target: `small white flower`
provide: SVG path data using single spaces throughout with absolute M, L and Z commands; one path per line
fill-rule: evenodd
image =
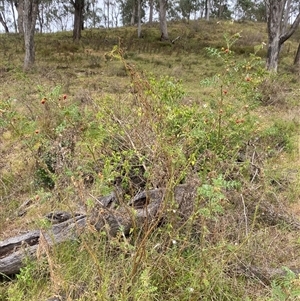
M 176 245 L 177 243 L 177 241 L 176 240 L 172 240 L 173 245 Z
M 194 288 L 191 287 L 188 289 L 190 293 L 193 293 L 194 292 Z
M 172 213 L 176 213 L 176 210 L 175 209 L 171 210 L 174 212 Z

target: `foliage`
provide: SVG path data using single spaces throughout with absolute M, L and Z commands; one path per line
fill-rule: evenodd
M 272 300 L 284 301 L 285 300 L 295 300 L 299 297 L 300 293 L 300 280 L 299 275 L 297 275 L 289 269 L 285 267 L 284 269 L 286 274 L 283 278 L 284 279 L 273 280 L 271 285 L 272 289 Z
M 280 158 L 292 154 L 295 148 L 292 138 L 298 132 L 298 123 L 291 119 L 279 118 L 282 108 L 278 109 L 276 103 L 262 105 L 262 85 L 271 78 L 264 72 L 263 61 L 257 53 L 242 55 L 234 50 L 245 34 L 226 34 L 224 39 L 216 39 L 213 32 L 205 53 L 201 48 L 203 40 L 193 46 L 188 37 L 191 33 L 188 28 L 175 25 L 174 33 L 183 33 L 183 39 L 163 48 L 160 42 L 154 41 L 155 31 L 146 30 L 146 43 L 136 42 L 130 28 L 107 37 L 101 30 L 86 32 L 84 44 L 74 52 L 61 48 L 68 40 L 67 36 L 49 35 L 49 42 L 39 46 L 50 53 L 47 62 L 42 62 L 38 73 L 24 74 L 16 69 L 4 75 L 12 89 L 4 85 L 5 92 L 0 92 L 1 132 L 3 136 L 3 157 L 14 164 L 1 178 L 1 225 L 7 232 L 12 224 L 19 223 L 23 229 L 40 227 L 46 232 L 49 226 L 42 217 L 51 210 L 86 211 L 88 215 L 96 198 L 117 190 L 124 203 L 145 188 L 166 187 L 170 192 L 165 195 L 163 213 L 165 218 L 147 230 L 132 229 L 132 236 L 124 237 L 121 230 L 117 238 L 108 238 L 105 231 L 96 232 L 91 225 L 77 241 L 63 243 L 53 247 L 35 263 L 29 262 L 17 278 L 7 286 L 1 286 L 0 294 L 11 300 L 40 300 L 58 294 L 69 300 L 275 300 L 294 296 L 298 289 L 297 275 L 289 276 L 268 286 L 239 272 L 239 267 L 254 263 L 281 266 L 284 260 L 289 265 L 289 256 L 297 252 L 293 239 L 299 235 L 291 231 L 288 235 L 282 227 L 267 223 L 259 207 L 266 200 L 272 200 L 272 204 L 285 204 L 284 196 L 264 179 L 264 172 L 269 168 L 267 158 L 278 164 Z M 196 198 L 188 214 L 181 213 L 171 192 L 179 184 L 190 184 L 196 187 Z M 28 209 L 22 218 L 15 215 L 22 199 L 33 199 L 34 206 Z M 97 58 L 101 68 L 89 68 L 91 58 Z M 32 159 L 24 162 L 7 154 L 18 152 L 19 157 Z M 112 50 L 111 45 L 117 41 L 117 36 L 124 36 Z M 52 39 L 60 42 L 57 54 L 53 50 L 56 44 Z M 254 50 L 263 50 L 259 40 Z M 279 83 L 275 76 L 271 83 Z M 122 76 L 117 76 L 118 70 L 122 70 Z

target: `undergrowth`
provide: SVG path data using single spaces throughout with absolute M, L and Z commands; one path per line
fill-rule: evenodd
M 66 300 L 277 300 L 296 300 L 300 288 L 297 276 L 289 272 L 283 281 L 275 280 L 268 286 L 257 277 L 251 280 L 236 272 L 237 267 L 250 265 L 266 251 L 258 246 L 262 242 L 271 245 L 272 239 L 264 228 L 269 229 L 260 218 L 258 209 L 264 198 L 276 191 L 264 172 L 266 160 L 277 158 L 284 152 L 292 152 L 295 148 L 292 138 L 299 126 L 296 121 L 272 120 L 265 123 L 260 116 L 261 105 L 271 105 L 265 99 L 262 88 L 270 78 L 265 72 L 262 60 L 257 54 L 262 45 L 257 45 L 257 52 L 246 57 L 238 57 L 231 48 L 241 38 L 240 34 L 225 36 L 224 48 L 207 47 L 207 56 L 219 61 L 221 66 L 216 74 L 198 82 L 198 89 L 210 89 L 210 93 L 199 101 L 189 101 L 182 81 L 171 76 L 157 76 L 143 72 L 128 60 L 120 44 L 105 54 L 106 64 L 119 62 L 131 81 L 125 92 L 119 95 L 86 95 L 77 99 L 65 93 L 63 85 L 34 85 L 33 100 L 15 102 L 13 96 L 0 101 L 1 133 L 9 136 L 10 141 L 20 144 L 25 150 L 22 154 L 30 157 L 27 162 L 27 181 L 22 189 L 33 198 L 37 209 L 30 212 L 38 218 L 29 225 L 34 228 L 42 224 L 43 214 L 48 210 L 65 209 L 90 213 L 96 196 L 106 195 L 115 190 L 125 202 L 144 189 L 167 188 L 163 210 L 167 218 L 146 229 L 132 229 L 133 236 L 125 237 L 120 228 L 117 237 L 111 239 L 105 230 L 98 232 L 90 225 L 85 233 L 75 241 L 62 243 L 51 248 L 42 242 L 43 253 L 36 262 L 29 261 L 10 284 L 1 286 L 0 300 L 40 300 L 57 294 Z M 194 203 L 187 216 L 180 215 L 172 192 L 180 183 L 197 187 Z M 18 177 L 12 170 L 8 170 L 1 179 L 1 201 L 7 203 Z M 289 260 L 283 257 L 274 259 L 273 265 L 284 265 Z M 8 219 L 14 209 L 6 213 L 1 213 L 1 223 Z

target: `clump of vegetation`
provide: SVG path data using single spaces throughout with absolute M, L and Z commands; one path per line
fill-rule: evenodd
M 102 53 L 101 72 L 91 65 L 91 71 L 54 69 L 50 65 L 40 81 L 36 81 L 35 73 L 25 75 L 16 69 L 11 76 L 16 83 L 30 84 L 31 90 L 25 95 L 21 89 L 0 94 L 1 131 L 3 142 L 3 158 L 15 160 L 12 169 L 5 172 L 0 185 L 2 206 L 9 210 L 1 211 L 2 230 L 6 237 L 11 229 L 17 226 L 23 229 L 41 227 L 45 213 L 53 210 L 84 211 L 89 213 L 97 196 L 105 196 L 115 189 L 125 202 L 144 189 L 165 187 L 171 192 L 166 194 L 163 208 L 166 218 L 145 229 L 132 229 L 129 237 L 124 236 L 121 228 L 117 237 L 110 237 L 105 230 L 98 232 L 90 225 L 77 241 L 63 243 L 49 248 L 45 242 L 41 242 L 41 254 L 36 262 L 28 261 L 17 277 L 8 283 L 1 284 L 0 295 L 3 300 L 39 300 L 58 295 L 67 300 L 283 300 L 296 297 L 299 290 L 297 275 L 289 270 L 283 280 L 278 277 L 266 279 L 264 271 L 291 265 L 291 255 L 296 263 L 299 242 L 296 231 L 290 230 L 289 220 L 275 215 L 280 202 L 288 206 L 284 192 L 280 192 L 270 179 L 270 162 L 278 161 L 282 156 L 290 157 L 295 151 L 294 137 L 298 130 L 298 123 L 280 118 L 276 109 L 277 103 L 263 101 L 263 87 L 268 80 L 277 81 L 264 71 L 263 61 L 257 54 L 262 48 L 258 42 L 257 52 L 249 56 L 236 54 L 233 47 L 240 38 L 239 34 L 227 35 L 220 48 L 208 47 L 203 55 L 212 65 L 212 70 L 205 70 L 201 77 L 197 71 L 196 60 L 181 68 L 182 79 L 168 74 L 173 71 L 172 64 L 181 64 L 170 58 L 170 63 L 156 65 L 158 69 L 151 73 L 143 69 L 143 63 L 150 68 L 155 64 L 150 59 L 141 61 L 142 55 L 127 56 L 120 44 Z M 181 183 L 196 187 L 194 203 L 187 215 L 181 215 L 171 191 Z M 22 217 L 16 217 L 15 212 L 26 198 L 33 199 L 34 206 L 28 208 Z M 54 65 L 71 66 L 69 54 L 52 60 Z M 83 59 L 78 48 L 72 55 L 73 64 L 81 65 Z M 87 67 L 95 56 L 87 55 Z M 117 72 L 109 70 L 110 66 L 118 66 Z M 29 157 L 25 165 L 19 157 Z M 190 75 L 197 79 L 188 84 Z M 20 189 L 15 182 L 24 183 Z M 15 206 L 8 206 L 13 198 Z M 277 114 L 275 120 L 270 108 Z

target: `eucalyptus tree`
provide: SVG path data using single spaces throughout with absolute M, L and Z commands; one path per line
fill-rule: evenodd
M 72 5 L 74 9 L 74 17 L 73 36 L 73 40 L 78 42 L 81 37 L 81 32 L 83 27 L 84 13 L 85 0 L 70 0 L 70 2 Z
M 298 11 L 297 15 L 293 23 L 289 26 L 284 26 L 284 15 L 289 8 L 286 6 L 291 3 L 286 0 L 265 0 L 266 4 L 267 14 L 268 40 L 268 47 L 266 68 L 270 71 L 277 72 L 278 66 L 279 55 L 281 47 L 284 43 L 284 42 L 290 38 L 298 27 L 300 20 L 300 12 Z
M 16 17 L 15 12 L 15 5 L 13 0 L 1 0 L 0 3 L 0 23 L 3 27 L 5 32 L 8 33 L 13 28 L 15 32 L 18 32 L 17 25 Z
M 231 19 L 232 12 L 230 9 L 230 3 L 227 1 L 229 0 L 212 0 L 211 5 L 211 15 L 216 18 L 223 19 Z
M 10 11 L 13 19 L 13 25 L 15 33 L 19 32 L 18 31 L 17 25 L 17 21 L 14 6 L 15 8 L 14 0 L 7 0 L 8 3 L 10 7 Z M 5 2 L 4 0 L 3 2 Z
M 153 19 L 154 5 L 154 0 L 148 0 L 149 4 L 149 18 L 148 23 L 151 24 L 153 23 Z
M 56 1 L 52 0 L 39 0 L 39 6 L 37 18 L 38 32 L 43 33 L 45 29 L 49 29 L 51 28 L 51 24 L 49 23 L 54 20 L 53 16 L 55 15 L 57 11 L 61 9 Z
M 237 11 L 238 17 L 239 19 L 248 20 L 255 20 L 255 13 L 256 1 L 248 0 L 237 0 L 236 2 L 235 9 L 236 13 Z
M 167 16 L 168 0 L 159 0 L 159 19 L 161 35 L 161 40 L 168 40 L 169 38 L 168 34 L 167 21 Z
M 5 22 L 5 17 L 3 13 L 1 11 L 0 14 L 0 22 L 4 28 L 4 29 L 6 33 L 9 33 L 9 29 L 8 28 L 6 20 Z
M 199 0 L 178 0 L 178 4 L 177 9 L 186 20 L 189 21 L 191 17 L 191 15 L 192 13 L 198 11 L 200 8 L 200 4 L 201 4 Z
M 24 32 L 25 55 L 23 67 L 24 71 L 28 71 L 33 65 L 35 61 L 35 49 L 34 38 L 35 28 L 38 11 L 38 4 L 39 0 L 24 0 L 23 24 Z
M 84 17 L 84 19 L 87 25 L 87 27 L 95 28 L 99 26 L 100 26 L 102 19 L 103 14 L 103 10 L 97 5 L 98 0 L 93 0 L 91 1 L 87 1 L 86 6 Z
M 211 3 L 211 0 L 205 0 L 205 18 L 208 22 L 210 18 Z
M 23 19 L 24 15 L 24 0 L 17 0 L 15 1 L 15 5 L 17 12 L 18 17 L 17 20 L 17 25 L 18 31 L 20 35 L 24 35 Z
M 136 22 L 137 24 L 137 13 L 136 15 L 137 9 L 137 1 L 135 0 L 118 0 L 118 3 L 120 7 L 121 12 L 122 24 L 125 25 L 134 25 Z

